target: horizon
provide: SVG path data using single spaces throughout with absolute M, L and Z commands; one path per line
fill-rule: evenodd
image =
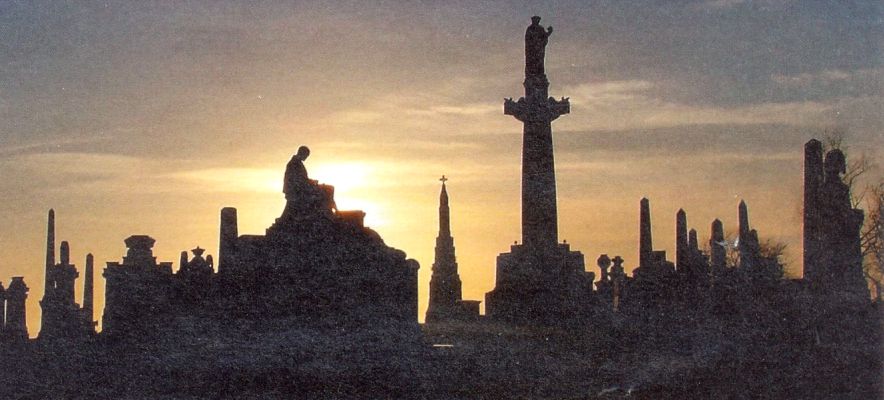
M 523 32 L 533 14 L 555 28 L 546 55 L 551 97 L 571 97 L 572 111 L 554 123 L 560 237 L 584 254 L 588 271 L 596 272 L 595 259 L 603 253 L 625 257 L 627 273 L 637 265 L 639 198 L 650 198 L 654 245 L 674 258 L 675 212 L 682 207 L 702 243 L 708 241 L 711 220 L 721 218 L 726 231 L 735 232 L 739 200 L 747 201 L 751 223 L 761 237 L 787 243 L 787 273 L 801 276 L 801 216 L 803 143 L 834 130 L 847 131 L 848 160 L 861 154 L 878 161 L 884 147 L 880 39 L 879 4 L 858 1 L 842 8 L 784 2 L 700 1 L 651 9 L 618 4 L 584 6 L 567 2 L 522 12 L 483 6 L 472 9 L 382 5 L 364 13 L 346 13 L 346 7 L 297 5 L 289 16 L 279 7 L 192 3 L 186 6 L 114 4 L 106 7 L 16 4 L 2 6 L 0 32 L 13 39 L 3 56 L 6 74 L 0 80 L 0 170 L 7 199 L 0 213 L 6 224 L 0 230 L 0 280 L 23 275 L 30 288 L 27 325 L 32 338 L 39 331 L 47 210 L 56 210 L 56 243 L 70 241 L 71 259 L 82 275 L 86 252 L 95 254 L 97 270 L 125 255 L 124 238 L 140 233 L 154 237 L 157 260 L 177 262 L 180 251 L 200 246 L 217 258 L 219 213 L 222 207 L 238 208 L 240 234 L 261 234 L 283 210 L 282 178 L 285 164 L 300 144 L 310 146 L 313 155 L 305 164 L 311 178 L 335 187 L 338 207 L 367 211 L 366 225 L 379 233 L 385 242 L 419 261 L 419 316 L 423 320 L 438 220 L 439 176 L 448 176 L 452 228 L 466 300 L 481 300 L 494 285 L 494 259 L 520 237 L 519 209 L 521 124 L 503 113 L 502 99 L 522 93 Z M 96 276 L 96 310 L 104 309 L 104 280 Z M 681 25 L 689 16 L 699 21 L 690 30 Z M 294 28 L 304 19 L 311 22 L 305 33 Z M 82 279 L 77 279 L 77 302 L 82 296 Z

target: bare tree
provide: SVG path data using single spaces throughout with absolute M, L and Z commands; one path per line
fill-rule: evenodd
M 770 268 L 770 272 L 778 278 L 782 277 L 785 273 L 788 262 L 786 255 L 787 244 L 783 242 L 770 238 L 766 238 L 759 243 L 758 253 L 760 257 Z M 740 264 L 740 252 L 739 248 L 740 244 L 737 240 L 737 234 L 732 231 L 724 231 L 724 243 L 726 244 L 725 259 L 725 264 L 727 268 L 737 268 Z M 708 242 L 704 242 L 702 249 L 704 253 L 711 254 Z
M 863 254 L 863 269 L 864 275 L 873 288 L 876 302 L 884 300 L 884 264 L 884 215 L 884 182 L 880 182 L 868 190 L 867 207 L 868 213 L 861 234 L 861 243 Z
M 786 254 L 787 244 L 783 242 L 769 238 L 768 238 L 760 243 L 760 253 L 761 257 L 775 264 L 780 269 L 779 273 L 784 274 L 786 267 L 790 262 L 786 259 Z
M 877 168 L 871 159 L 864 153 L 851 155 L 848 159 L 846 170 L 843 176 L 843 181 L 850 189 L 851 203 L 854 208 L 859 208 L 862 204 L 865 198 L 872 188 L 876 186 L 875 184 L 862 184 L 861 181 L 868 177 L 869 173 Z M 824 136 L 824 145 L 826 151 L 836 149 L 840 150 L 847 156 L 849 148 L 845 143 L 847 134 L 845 130 L 841 129 L 833 129 L 825 131 Z

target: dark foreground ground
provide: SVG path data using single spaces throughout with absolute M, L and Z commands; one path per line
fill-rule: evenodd
M 238 322 L 212 325 L 199 321 L 179 321 L 179 334 L 154 334 L 151 340 L 100 340 L 87 345 L 39 344 L 3 350 L 0 374 L 0 399 L 55 399 L 181 399 L 224 398 L 257 399 L 324 398 L 418 398 L 437 399 L 480 398 L 616 399 L 881 399 L 882 381 L 881 310 L 873 305 L 864 308 L 771 312 L 754 310 L 733 312 L 712 318 L 679 317 L 692 314 L 661 310 L 644 318 L 608 314 L 580 327 L 520 328 L 494 323 L 459 323 L 424 325 L 420 334 L 413 325 L 379 324 L 371 332 L 341 325 L 299 327 L 295 321 Z

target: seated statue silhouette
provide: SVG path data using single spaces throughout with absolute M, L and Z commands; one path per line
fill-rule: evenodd
M 319 184 L 317 180 L 309 179 L 304 163 L 311 153 L 307 146 L 300 146 L 297 152 L 288 163 L 285 172 L 283 189 L 287 202 L 285 214 L 291 215 L 299 215 L 321 213 L 335 209 L 332 186 Z
M 298 192 L 305 187 L 318 184 L 317 182 L 309 179 L 306 169 L 303 163 L 310 155 L 310 151 L 308 147 L 304 146 L 300 146 L 296 154 L 292 156 L 286 167 L 283 190 L 287 200 L 293 200 Z

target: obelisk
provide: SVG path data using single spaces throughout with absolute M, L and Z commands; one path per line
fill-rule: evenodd
M 803 219 L 803 271 L 804 279 L 811 282 L 825 279 L 820 262 L 821 251 L 822 231 L 820 213 L 820 192 L 824 179 L 822 142 L 812 139 L 805 144 L 804 153 L 804 196 Z
M 682 209 L 678 209 L 676 216 L 676 259 L 677 271 L 680 273 L 686 273 L 688 268 L 690 250 L 687 223 L 686 212 Z
M 48 213 L 47 226 L 47 237 L 45 265 L 45 278 L 44 297 L 51 292 L 55 285 L 54 278 L 52 271 L 55 264 L 55 214 L 54 209 L 50 209 Z
M 649 202 L 648 198 L 642 198 L 640 201 L 640 213 L 639 252 L 639 266 L 642 267 L 650 268 L 653 263 L 653 252 L 652 235 Z
M 94 325 L 94 257 L 90 252 L 86 257 L 86 262 L 85 266 L 84 279 L 83 304 L 82 309 L 88 325 Z
M 567 99 L 556 100 L 548 97 L 549 82 L 545 74 L 544 66 L 545 48 L 553 27 L 544 29 L 539 23 L 541 18 L 535 15 L 526 31 L 525 40 L 526 63 L 525 70 L 525 96 L 516 101 L 506 99 L 504 105 L 504 114 L 513 116 L 523 123 L 522 182 L 522 238 L 525 245 L 530 247 L 551 248 L 557 245 L 557 210 L 556 189 L 551 122 L 560 116 L 569 113 L 570 107 Z

